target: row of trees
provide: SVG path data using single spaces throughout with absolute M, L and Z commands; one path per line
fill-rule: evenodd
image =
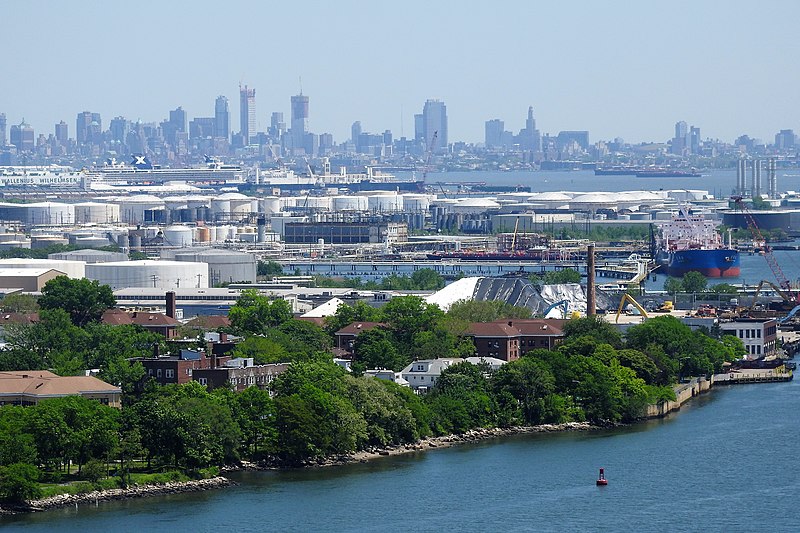
M 688 272 L 681 278 L 668 277 L 665 281 L 664 286 L 664 290 L 669 294 L 686 293 L 695 294 L 699 293 L 724 294 L 736 294 L 738 291 L 736 287 L 727 283 L 715 284 L 709 288 L 707 278 L 698 272 Z

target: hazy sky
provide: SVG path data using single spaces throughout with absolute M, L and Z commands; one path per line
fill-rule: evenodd
M 532 104 L 540 131 L 556 134 L 559 130 L 588 129 L 592 141 L 620 136 L 627 141 L 663 141 L 671 137 L 678 119 L 700 127 L 702 136 L 732 141 L 740 133 L 771 140 L 778 129 L 792 128 L 800 133 L 799 2 L 795 0 L 540 1 L 326 0 L 285 1 L 193 0 L 88 1 L 28 0 L 0 4 L 0 45 L 3 69 L 0 78 L 0 112 L 6 112 L 9 124 L 27 120 L 37 132 L 52 133 L 55 122 L 65 120 L 73 137 L 77 112 L 85 110 L 102 113 L 104 129 L 117 114 L 132 120 L 161 121 L 179 104 L 192 116 L 213 116 L 214 97 L 222 93 L 230 99 L 233 129 L 239 131 L 238 83 L 255 87 L 259 131 L 266 129 L 271 111 L 283 111 L 289 122 L 289 97 L 301 90 L 310 97 L 310 129 L 316 133 L 331 132 L 338 143 L 350 137 L 350 124 L 359 119 L 365 131 L 413 135 L 413 116 L 428 98 L 439 98 L 447 104 L 450 140 L 483 141 L 485 120 L 499 117 L 512 132 L 523 128 L 528 106 Z

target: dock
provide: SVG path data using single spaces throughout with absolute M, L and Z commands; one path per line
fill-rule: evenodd
M 793 372 L 782 367 L 772 369 L 757 369 L 735 370 L 731 372 L 722 374 L 715 374 L 712 381 L 714 385 L 724 385 L 773 382 L 785 382 L 793 380 Z

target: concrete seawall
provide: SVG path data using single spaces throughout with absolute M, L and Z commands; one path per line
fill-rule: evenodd
M 646 418 L 658 418 L 666 416 L 670 413 L 679 410 L 684 403 L 699 395 L 707 392 L 716 386 L 737 384 L 777 382 L 791 381 L 794 374 L 790 371 L 775 369 L 754 369 L 750 370 L 740 370 L 729 373 L 712 375 L 710 379 L 704 377 L 694 378 L 687 383 L 676 385 L 675 389 L 676 401 L 663 401 L 656 404 L 650 404 L 647 409 Z

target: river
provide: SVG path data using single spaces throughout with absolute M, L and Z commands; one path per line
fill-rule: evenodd
M 794 447 L 800 440 L 800 382 L 720 387 L 686 404 L 679 414 L 626 428 L 583 433 L 524 435 L 395 457 L 382 458 L 369 463 L 299 471 L 237 473 L 238 486 L 222 490 L 85 506 L 5 519 L 0 524 L 4 530 L 77 532 L 100 531 L 342 531 L 625 531 L 795 531 L 799 517 L 794 503 L 800 490 L 800 463 Z M 609 486 L 594 486 L 599 466 L 605 468 Z

